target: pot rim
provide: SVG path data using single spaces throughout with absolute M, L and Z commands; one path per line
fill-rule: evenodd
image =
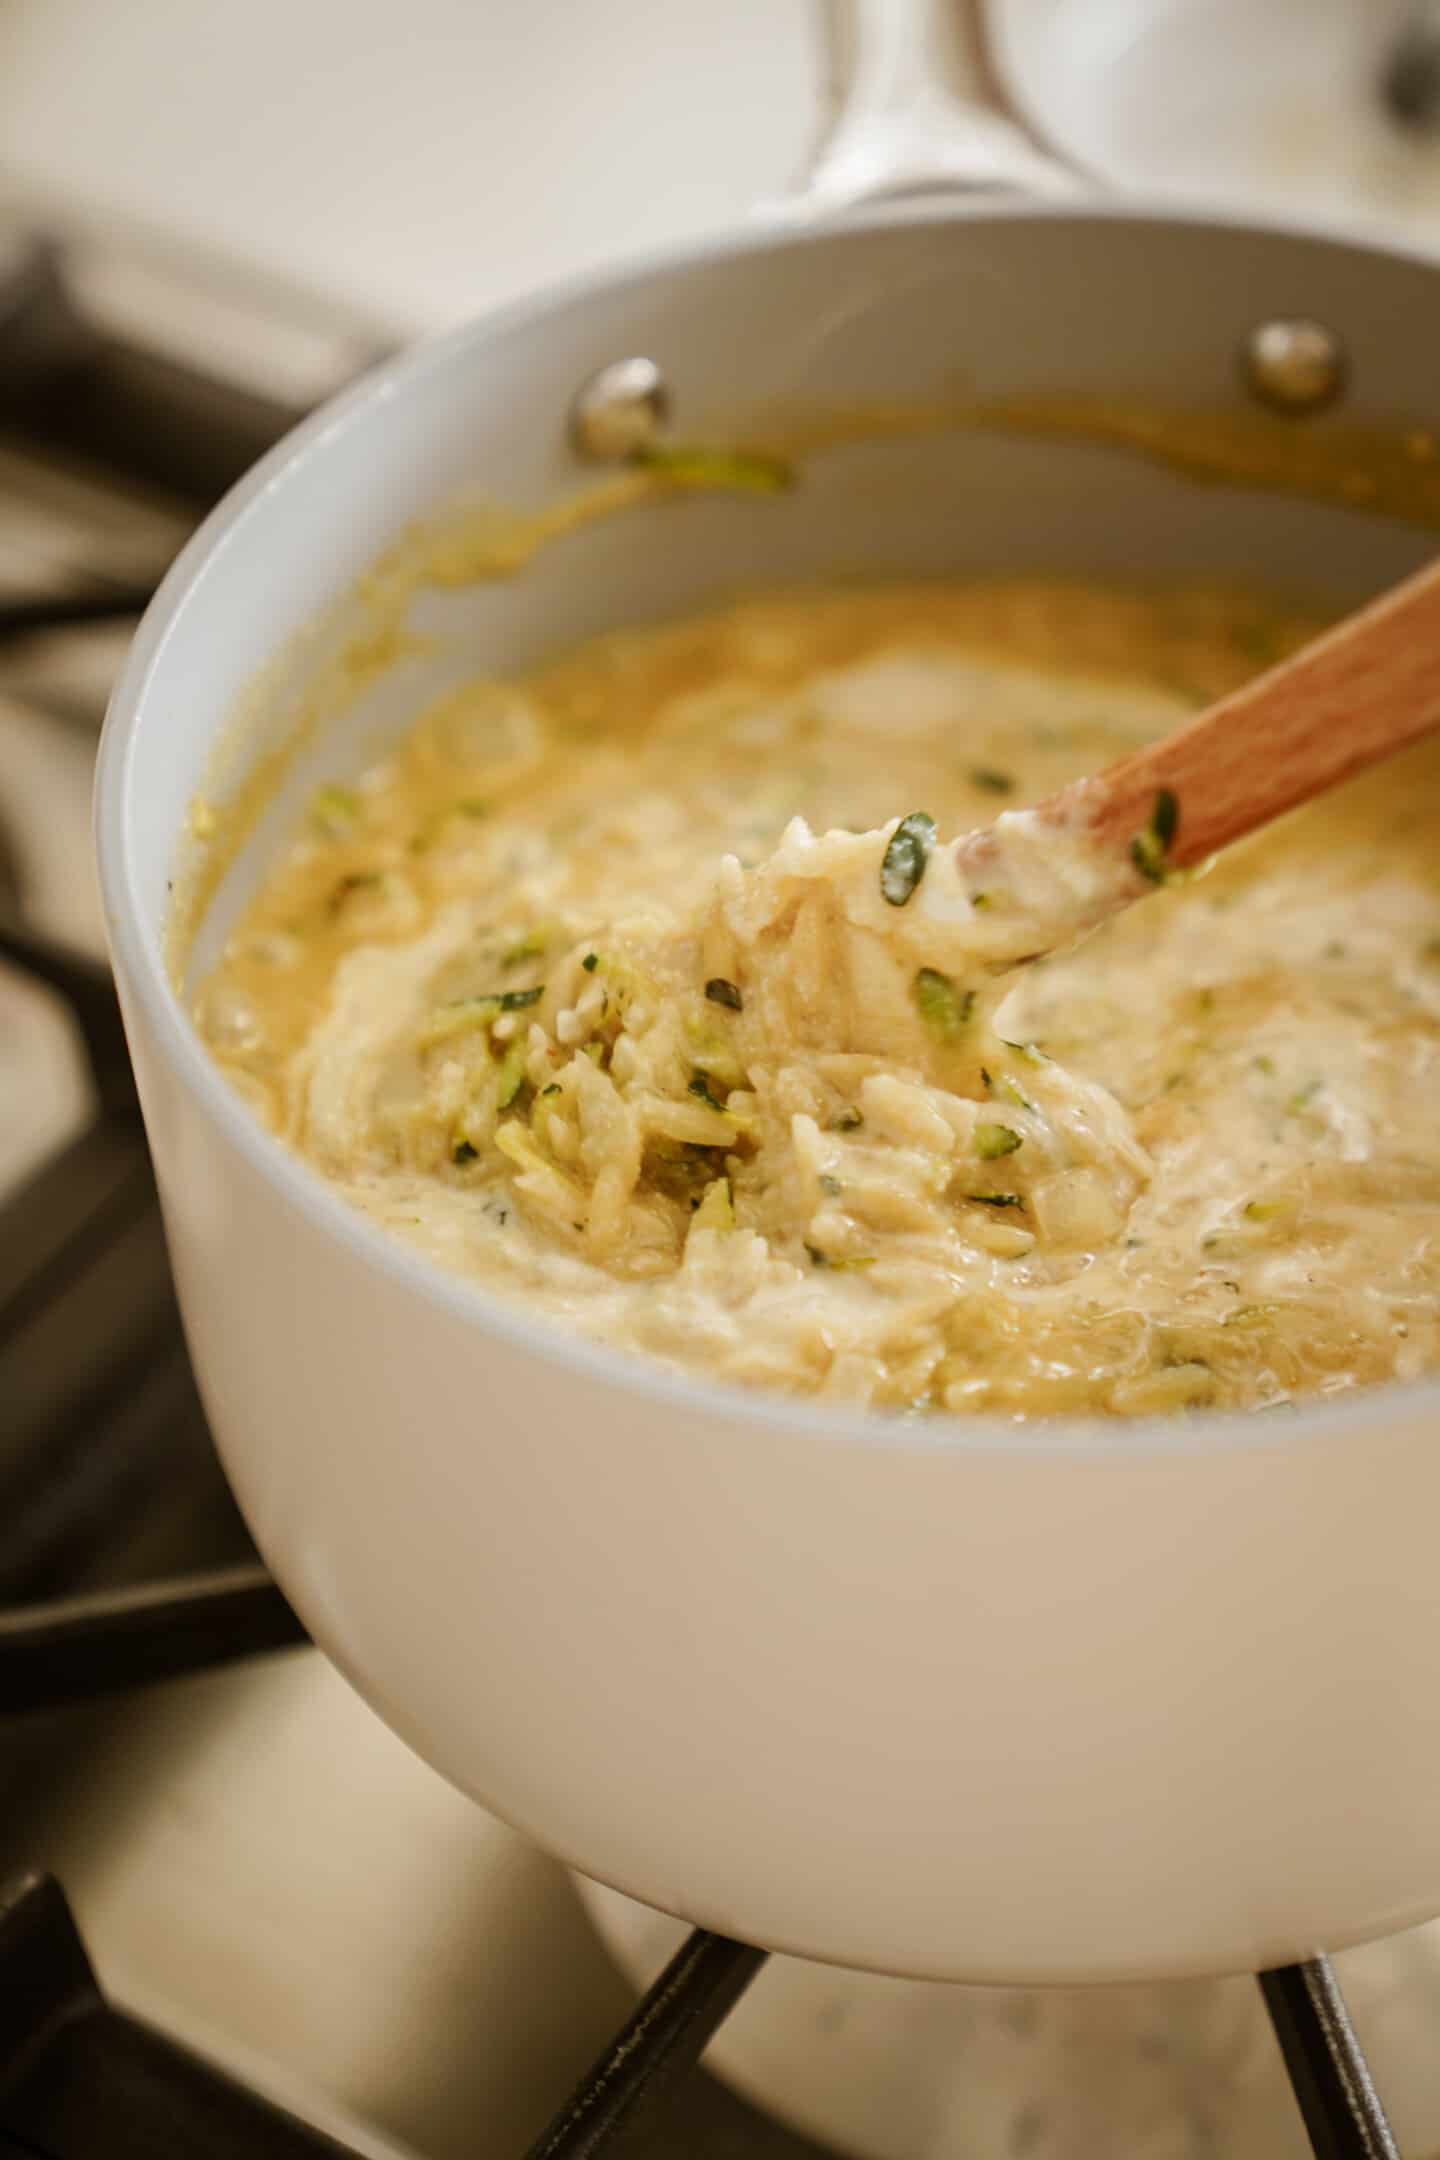
M 258 1121 L 206 1051 L 169 979 L 160 937 L 148 929 L 138 887 L 130 812 L 147 698 L 178 620 L 223 566 L 226 542 L 281 492 L 291 472 L 381 415 L 396 398 L 415 395 L 462 352 L 585 300 L 706 263 L 821 243 L 851 229 L 983 221 L 1082 221 L 1232 232 L 1416 265 L 1440 277 L 1440 263 L 1418 248 L 1345 236 L 1316 221 L 1255 219 L 1227 209 L 1156 201 L 966 197 L 954 201 L 881 205 L 812 225 L 767 218 L 603 264 L 498 306 L 384 361 L 307 418 L 269 451 L 209 512 L 166 573 L 138 626 L 108 705 L 97 758 L 93 819 L 100 888 L 112 960 L 170 1068 L 222 1141 L 237 1153 L 279 1201 L 402 1290 L 582 1381 L 632 1392 L 684 1419 L 697 1411 L 815 1445 L 877 1447 L 902 1453 L 1174 1456 L 1219 1449 L 1269 1451 L 1372 1438 L 1378 1420 L 1440 1415 L 1440 1377 L 1359 1390 L 1339 1401 L 1302 1403 L 1282 1420 L 1243 1410 L 1127 1419 L 1060 1415 L 1022 1424 L 985 1413 L 931 1416 L 817 1405 L 687 1371 L 578 1335 L 426 1257 L 365 1217 Z M 274 655 L 256 655 L 256 674 Z

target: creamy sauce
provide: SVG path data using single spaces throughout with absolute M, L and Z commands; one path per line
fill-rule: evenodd
M 1237 850 L 1200 883 L 1156 896 L 1074 948 L 1004 981 L 1005 914 L 1073 910 L 1091 866 L 1036 838 L 1022 808 L 1167 730 L 1311 630 L 1232 597 L 999 583 L 780 597 L 677 628 L 609 637 L 520 684 L 477 683 L 434 706 L 386 761 L 321 793 L 196 1001 L 202 1034 L 260 1115 L 358 1207 L 422 1251 L 590 1334 L 671 1362 L 794 1393 L 894 1407 L 1039 1413 L 1269 1405 L 1429 1369 L 1439 1362 L 1440 754 L 1429 744 Z M 881 883 L 899 814 L 924 811 L 943 836 L 1006 815 L 1006 908 L 978 907 L 937 849 L 903 905 Z

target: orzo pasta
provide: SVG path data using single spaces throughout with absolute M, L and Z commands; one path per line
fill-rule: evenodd
M 323 789 L 197 998 L 201 1032 L 265 1120 L 356 1206 L 435 1259 L 598 1338 L 730 1379 L 850 1403 L 1008 1415 L 1269 1406 L 1440 1364 L 1440 754 L 1426 746 L 1238 849 L 1200 882 L 1156 898 L 1004 985 L 957 962 L 938 886 L 915 892 L 934 830 L 954 835 L 1100 767 L 1238 681 L 1313 627 L 1227 596 L 1001 582 L 777 597 L 683 626 L 611 636 L 515 684 L 472 683 L 437 702 L 384 762 Z

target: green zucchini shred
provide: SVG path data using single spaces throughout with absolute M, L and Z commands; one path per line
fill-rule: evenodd
M 912 994 L 923 1023 L 934 1038 L 943 1044 L 955 1044 L 962 1039 L 974 1008 L 976 993 L 971 989 L 960 989 L 949 976 L 930 968 L 922 968 L 917 973 L 912 984 Z
M 317 789 L 310 798 L 309 813 L 311 823 L 326 837 L 334 838 L 343 835 L 352 827 L 361 809 L 361 799 L 353 789 L 337 785 L 326 785 Z
M 523 1036 L 511 1042 L 507 1047 L 499 1068 L 499 1082 L 496 1107 L 501 1110 L 510 1107 L 525 1085 L 528 1046 Z
M 1167 877 L 1167 858 L 1179 825 L 1179 801 L 1169 788 L 1161 788 L 1156 794 L 1149 822 L 1130 842 L 1129 852 L 1132 863 L 1141 876 L 1155 885 L 1165 884 Z
M 793 462 L 769 452 L 720 450 L 685 446 L 646 446 L 636 453 L 635 462 L 680 488 L 773 495 L 795 487 L 797 476 Z
M 502 968 L 508 969 L 527 960 L 542 957 L 546 950 L 548 941 L 544 932 L 532 931 L 524 935 L 504 949 L 500 956 L 500 964 Z
M 707 1075 L 701 1071 L 696 1071 L 688 1084 L 688 1093 L 722 1115 L 728 1115 L 727 1105 L 711 1092 Z
M 804 1248 L 813 1267 L 838 1272 L 863 1270 L 875 1264 L 876 1256 L 835 1257 L 826 1253 L 820 1248 L 806 1242 Z
M 936 833 L 935 823 L 926 813 L 917 811 L 902 818 L 891 837 L 883 855 L 879 876 L 881 895 L 888 904 L 899 908 L 906 905 L 923 878 Z
M 1016 784 L 1014 775 L 999 769 L 981 765 L 971 769 L 969 775 L 970 784 L 978 790 L 998 795 L 1007 795 L 1014 791 Z

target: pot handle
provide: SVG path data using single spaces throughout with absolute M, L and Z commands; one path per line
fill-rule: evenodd
M 889 200 L 936 193 L 1002 190 L 1053 196 L 1075 194 L 1083 186 L 1078 176 L 1037 144 L 1012 114 L 989 59 L 981 0 L 814 0 L 822 19 L 833 112 L 807 168 L 790 195 L 767 207 L 769 214 L 806 221 Z

